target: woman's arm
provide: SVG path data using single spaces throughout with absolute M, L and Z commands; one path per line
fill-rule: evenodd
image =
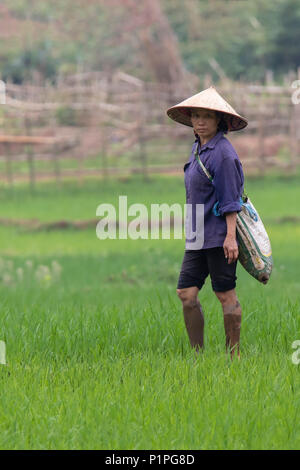
M 225 214 L 227 227 L 227 233 L 223 246 L 225 257 L 228 258 L 228 263 L 230 264 L 238 259 L 238 246 L 236 240 L 236 224 L 237 212 L 231 212 Z
M 231 212 L 225 214 L 226 218 L 227 230 L 227 237 L 228 235 L 231 239 L 232 238 L 236 239 L 236 224 L 237 212 Z

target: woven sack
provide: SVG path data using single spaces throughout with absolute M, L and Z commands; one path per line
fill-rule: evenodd
M 241 211 L 237 213 L 237 235 L 239 243 L 239 255 L 238 259 L 247 272 L 259 281 L 265 284 L 268 282 L 273 268 L 273 262 L 271 246 L 269 238 L 262 221 L 258 213 L 248 197 L 243 195 L 243 201 Z

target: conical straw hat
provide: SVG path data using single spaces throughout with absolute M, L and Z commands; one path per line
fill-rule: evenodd
M 248 123 L 246 119 L 238 114 L 220 95 L 212 85 L 210 87 L 172 107 L 167 110 L 167 115 L 176 122 L 192 127 L 191 119 L 189 111 L 193 108 L 203 108 L 218 111 L 223 113 L 228 126 L 228 131 L 235 131 L 240 130 L 246 127 Z

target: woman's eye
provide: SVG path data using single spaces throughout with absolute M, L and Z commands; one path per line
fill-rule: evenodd
M 212 115 L 210 114 L 206 114 L 202 116 L 207 119 L 208 118 L 212 118 Z M 197 114 L 192 114 L 191 117 L 194 118 L 200 118 L 201 116 Z

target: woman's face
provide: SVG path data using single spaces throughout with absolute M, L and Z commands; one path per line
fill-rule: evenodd
M 221 118 L 217 116 L 215 111 L 202 108 L 198 108 L 191 111 L 191 120 L 193 127 L 195 131 L 199 136 L 204 138 L 209 137 L 217 133 L 217 128 Z

